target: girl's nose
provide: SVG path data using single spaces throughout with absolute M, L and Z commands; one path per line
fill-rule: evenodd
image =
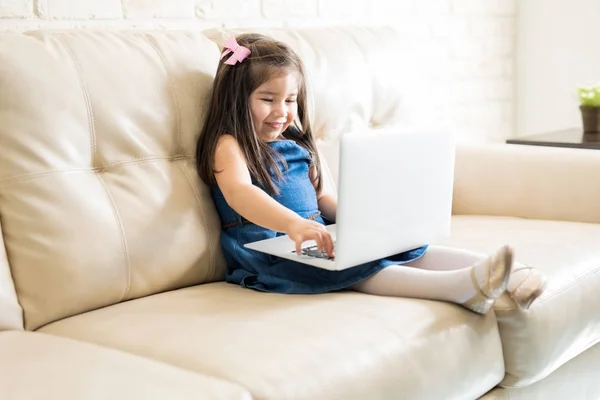
M 285 105 L 286 104 L 278 104 L 275 108 L 273 112 L 277 117 L 286 117 L 287 115 L 287 109 Z

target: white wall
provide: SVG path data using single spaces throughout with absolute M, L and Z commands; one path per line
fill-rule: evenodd
M 600 0 L 519 0 L 516 27 L 517 36 L 515 57 L 516 61 L 515 72 L 515 116 L 516 124 L 515 135 L 520 136 L 573 127 L 582 127 L 576 88 L 580 85 L 592 81 L 600 81 L 600 48 L 598 40 L 598 26 L 600 26 Z
M 405 106 L 406 124 L 416 128 L 443 126 L 457 133 L 461 141 L 498 141 L 513 134 L 513 67 L 515 0 L 0 0 L 0 30 L 20 31 L 41 28 L 102 27 L 165 28 L 202 29 L 220 25 L 229 27 L 274 26 L 290 26 L 294 27 L 336 24 L 390 24 L 396 27 L 405 40 L 404 54 L 406 63 L 401 69 L 410 71 L 409 76 L 400 77 L 406 84 Z

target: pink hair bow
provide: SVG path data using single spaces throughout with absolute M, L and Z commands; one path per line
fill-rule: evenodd
M 241 62 L 252 52 L 248 48 L 239 45 L 234 37 L 227 39 L 224 43 L 225 51 L 221 54 L 221 59 L 229 53 L 232 52 L 232 55 L 225 62 L 225 64 L 232 65 L 236 64 L 236 62 Z

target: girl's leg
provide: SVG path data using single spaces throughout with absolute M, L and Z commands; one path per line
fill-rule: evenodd
M 431 254 L 429 248 L 422 258 L 406 265 L 395 265 L 388 267 L 377 274 L 355 285 L 353 289 L 362 292 L 377 295 L 420 298 L 453 302 L 461 305 L 473 311 L 483 314 L 487 313 L 495 300 L 505 291 L 512 265 L 512 250 L 505 246 L 500 249 L 493 255 L 475 262 L 465 259 L 455 263 L 456 269 L 438 268 L 433 267 L 439 262 L 448 263 L 436 249 Z
M 484 254 L 478 253 L 458 248 L 442 246 L 432 245 L 428 249 L 424 256 L 406 265 L 421 269 L 434 270 L 453 270 L 463 268 L 481 261 L 488 257 Z M 542 294 L 546 286 L 547 279 L 543 273 L 537 269 L 521 264 L 515 262 L 507 286 L 507 292 L 519 307 L 524 309 L 528 309 L 532 302 Z
M 488 258 L 488 255 L 470 251 L 459 248 L 436 245 L 430 245 L 424 255 L 420 258 L 405 265 L 421 269 L 443 271 L 460 269 L 470 266 L 487 258 Z

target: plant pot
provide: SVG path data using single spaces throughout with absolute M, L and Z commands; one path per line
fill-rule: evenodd
M 581 114 L 582 115 L 583 129 L 585 133 L 600 133 L 600 107 L 580 106 Z

